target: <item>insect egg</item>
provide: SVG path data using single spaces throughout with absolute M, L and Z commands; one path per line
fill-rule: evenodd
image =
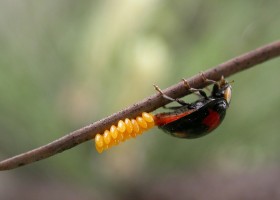
M 95 140 L 95 144 L 96 148 L 99 153 L 102 153 L 104 147 L 103 136 L 98 133 L 97 135 L 96 133 Z
M 131 122 L 127 117 L 124 122 L 126 127 L 126 130 L 124 135 L 125 139 L 125 140 L 130 138 L 131 137 L 130 133 L 131 134 L 133 130 L 133 127 Z
M 101 153 L 105 150 L 115 145 L 132 137 L 136 137 L 136 136 L 141 134 L 145 131 L 153 127 L 154 125 L 154 116 L 151 114 L 144 112 L 143 111 L 142 116 L 135 117 L 137 118 L 135 119 L 130 119 L 126 118 L 123 122 L 123 120 L 119 120 L 117 125 L 112 125 L 109 130 L 105 130 L 103 134 L 96 134 L 95 139 L 95 146 L 98 152 Z
M 147 122 L 141 117 L 137 117 L 136 120 L 140 127 L 144 129 L 148 128 L 147 127 Z
M 116 126 L 112 125 L 110 128 L 110 134 L 114 141 L 115 139 L 116 141 L 116 139 L 118 136 L 118 132 Z
M 103 135 L 104 140 L 105 144 L 109 145 L 111 141 L 111 136 L 109 131 L 107 130 L 106 130 Z
M 140 130 L 139 126 L 136 120 L 134 119 L 131 120 L 131 121 L 133 128 L 133 132 L 131 134 L 132 137 L 136 137 L 137 135 L 138 133 L 139 135 Z

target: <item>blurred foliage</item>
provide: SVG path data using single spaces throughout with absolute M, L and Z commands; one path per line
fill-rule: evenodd
M 0 159 L 5 158 L 45 144 L 85 125 L 100 119 L 138 101 L 154 92 L 152 84 L 157 83 L 160 87 L 164 88 L 179 81 L 183 77 L 188 77 L 250 50 L 279 39 L 280 27 L 280 2 L 275 0 L 238 1 L 163 1 L 151 0 L 135 1 L 131 0 L 115 1 L 62 0 L 36 1 L 2 0 L 0 4 L 0 135 Z M 280 59 L 276 59 L 228 78 L 235 81 L 233 85 L 233 100 L 224 122 L 212 135 L 196 140 L 179 140 L 154 129 L 138 139 L 129 141 L 99 156 L 90 142 L 84 144 L 49 159 L 15 170 L 1 173 L 0 178 L 2 183 L 9 182 L 12 187 L 21 188 L 25 181 L 37 177 L 34 182 L 42 186 L 58 185 L 62 192 L 52 193 L 53 187 L 48 187 L 54 198 L 73 192 L 73 188 L 86 193 L 80 196 L 76 193 L 72 198 L 89 199 L 93 196 L 105 199 L 129 198 L 133 191 L 143 194 L 158 179 L 170 175 L 184 175 L 187 179 L 196 171 L 215 169 L 212 175 L 221 171 L 227 175 L 236 174 L 257 170 L 263 171 L 272 166 L 279 165 L 279 135 L 280 96 L 278 79 Z M 0 191 L 5 191 L 3 199 L 11 197 L 6 187 L 0 185 Z M 28 192 L 28 199 L 37 199 Z M 35 193 L 44 199 L 44 193 Z M 35 189 L 25 186 L 25 191 Z

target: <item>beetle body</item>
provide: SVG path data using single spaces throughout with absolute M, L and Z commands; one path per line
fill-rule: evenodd
M 215 82 L 212 90 L 211 95 L 207 96 L 203 90 L 191 89 L 195 91 L 200 93 L 201 98 L 196 101 L 192 103 L 186 103 L 181 100 L 174 100 L 183 105 L 178 107 L 174 111 L 165 113 L 161 113 L 154 115 L 155 123 L 159 128 L 175 137 L 191 139 L 201 137 L 209 133 L 215 129 L 220 125 L 224 118 L 231 99 L 231 87 L 229 83 L 222 77 L 219 82 Z M 171 100 L 173 98 L 167 97 Z
M 155 115 L 155 122 L 159 127 L 159 128 L 172 135 L 176 137 L 192 139 L 190 138 L 197 138 L 205 135 L 213 130 L 218 127 L 223 120 L 225 116 L 227 107 L 228 107 L 228 103 L 223 99 L 213 99 L 209 100 L 204 100 L 193 103 L 192 105 L 194 108 L 189 110 L 189 106 L 183 106 L 179 109 L 173 112 L 167 113 L 163 113 Z

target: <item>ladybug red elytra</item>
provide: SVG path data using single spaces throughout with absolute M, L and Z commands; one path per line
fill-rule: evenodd
M 231 99 L 231 86 L 222 76 L 219 82 L 207 79 L 202 73 L 204 80 L 209 82 L 214 83 L 212 91 L 209 96 L 201 89 L 190 88 L 187 82 L 184 80 L 186 87 L 193 92 L 197 93 L 201 98 L 196 101 L 192 103 L 187 103 L 180 99 L 174 99 L 162 93 L 162 92 L 156 85 L 155 87 L 162 95 L 165 98 L 169 99 L 169 100 L 178 102 L 182 106 L 175 107 L 171 107 L 174 111 L 166 113 L 160 113 L 155 115 L 154 118 L 155 124 L 161 129 L 175 137 L 191 139 L 201 137 L 209 133 L 219 126 L 225 117 L 226 111 L 229 106 Z

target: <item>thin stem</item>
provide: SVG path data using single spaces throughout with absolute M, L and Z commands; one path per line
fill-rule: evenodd
M 66 135 L 50 143 L 32 150 L 7 159 L 0 162 L 0 170 L 8 170 L 50 157 L 56 154 L 64 151 L 93 138 L 97 133 L 102 132 L 109 128 L 112 124 L 116 124 L 119 119 L 130 118 L 136 117 L 138 115 L 143 111 L 150 112 L 169 103 L 169 101 L 157 93 L 148 97 L 137 103 L 114 114 L 103 119 L 81 128 Z M 226 77 L 269 60 L 280 55 L 280 40 L 272 43 L 249 52 L 234 58 L 204 72 L 204 74 L 208 79 L 219 80 L 222 75 Z M 189 94 L 185 87 L 183 82 L 180 82 L 162 91 L 167 95 L 173 98 L 179 98 Z M 203 78 L 199 74 L 187 79 L 187 80 L 191 87 L 196 88 L 203 88 L 209 84 L 209 82 L 205 82 Z

